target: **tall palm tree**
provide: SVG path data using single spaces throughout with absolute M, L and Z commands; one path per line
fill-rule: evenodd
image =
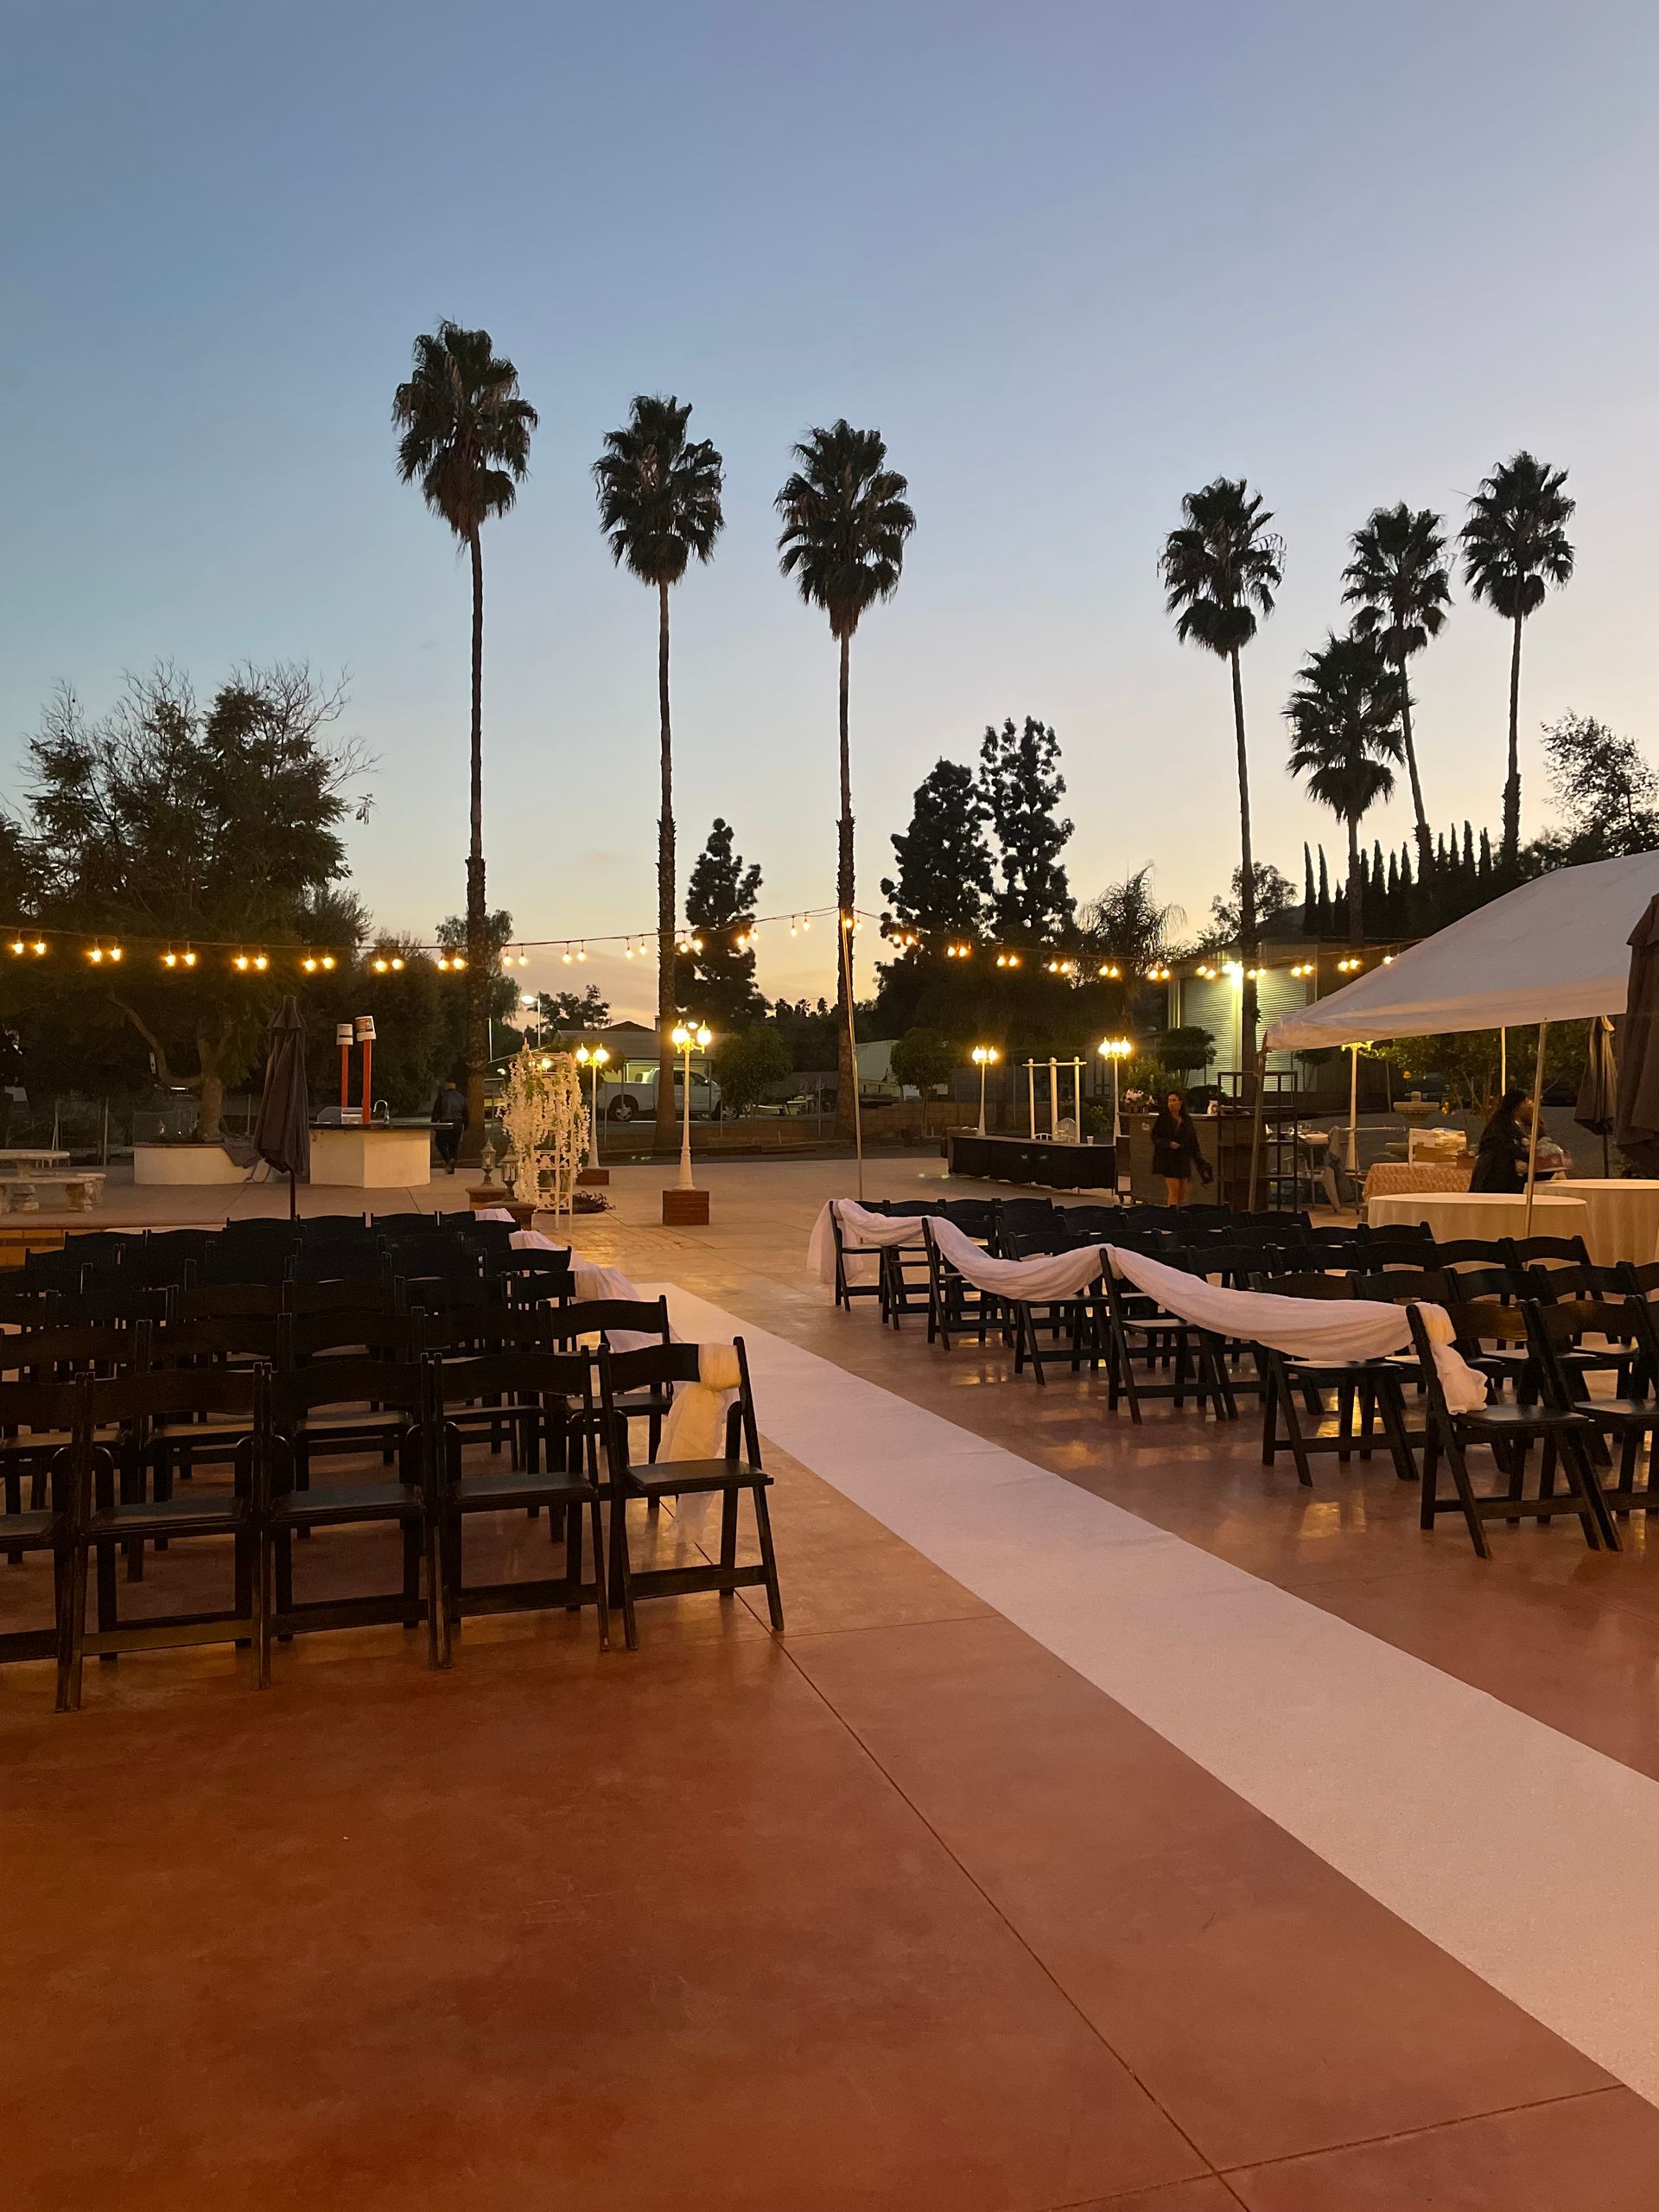
M 887 468 L 886 443 L 878 431 L 854 429 L 843 417 L 827 428 L 815 428 L 792 451 L 797 466 L 777 496 L 775 506 L 785 524 L 779 541 L 781 572 L 795 577 L 803 600 L 824 610 L 839 647 L 839 737 L 840 796 L 837 899 L 842 921 L 837 973 L 838 1046 L 838 1127 L 849 1129 L 858 1074 L 851 1039 L 851 925 L 855 889 L 849 732 L 849 646 L 861 617 L 875 601 L 891 597 L 900 578 L 906 543 L 916 527 L 906 478 Z
M 1291 725 L 1290 773 L 1305 779 L 1310 795 L 1337 815 L 1346 827 L 1348 851 L 1347 902 L 1350 940 L 1357 943 L 1363 937 L 1359 823 L 1371 806 L 1391 795 L 1395 766 L 1405 758 L 1400 712 L 1405 682 L 1373 638 L 1333 635 L 1305 661 L 1284 714 Z
M 1522 630 L 1525 620 L 1542 605 L 1549 587 L 1564 587 L 1573 574 L 1575 554 L 1564 529 L 1577 505 L 1565 492 L 1566 475 L 1522 449 L 1482 481 L 1460 534 L 1465 578 L 1474 595 L 1513 625 L 1510 694 L 1508 772 L 1503 795 L 1503 860 L 1512 870 L 1519 850 L 1520 776 L 1518 759 L 1518 707 Z
M 1259 949 L 1247 747 L 1240 663 L 1241 650 L 1256 635 L 1259 620 L 1273 612 L 1274 593 L 1282 580 L 1283 541 L 1268 529 L 1273 517 L 1243 480 L 1218 479 L 1182 499 L 1182 524 L 1168 534 L 1160 562 L 1168 612 L 1176 617 L 1177 635 L 1229 661 L 1231 673 L 1240 811 L 1240 957 L 1243 969 L 1241 1034 L 1247 1089 L 1256 1069 L 1257 989 L 1253 971 Z
M 1355 635 L 1375 639 L 1386 661 L 1400 673 L 1401 733 L 1414 810 L 1420 880 L 1426 880 L 1433 867 L 1433 846 L 1425 810 L 1413 732 L 1407 662 L 1443 628 L 1451 593 L 1442 518 L 1430 511 L 1413 511 L 1402 501 L 1391 508 L 1377 508 L 1351 539 L 1353 556 L 1344 572 L 1344 601 L 1357 608 L 1351 624 Z
M 469 550 L 472 579 L 470 839 L 467 874 L 467 1156 L 475 1159 L 483 1140 L 488 995 L 494 969 L 488 938 L 482 830 L 482 740 L 483 575 L 480 536 L 485 521 L 510 511 L 527 470 L 530 440 L 538 421 L 535 409 L 521 397 L 515 365 L 494 353 L 491 334 L 443 321 L 435 334 L 423 334 L 415 340 L 411 376 L 395 391 L 391 421 L 399 432 L 397 467 L 401 481 L 419 480 L 426 504 Z
M 722 457 L 710 442 L 685 436 L 692 406 L 672 397 L 636 396 L 625 426 L 606 435 L 603 451 L 593 467 L 601 526 L 618 564 L 658 590 L 660 802 L 658 829 L 658 1073 L 655 1137 L 664 1145 L 675 1138 L 674 1058 L 671 1033 L 676 1009 L 677 885 L 670 684 L 670 589 L 682 579 L 690 557 L 707 562 L 721 528 Z

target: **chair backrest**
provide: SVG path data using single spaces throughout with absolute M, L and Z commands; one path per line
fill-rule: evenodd
M 290 1281 L 283 1287 L 283 1310 L 299 1315 L 356 1313 L 387 1314 L 399 1310 L 397 1288 L 391 1280 L 378 1274 L 362 1278 L 341 1278 L 315 1282 Z
M 1313 1300 L 1351 1300 L 1357 1295 L 1356 1279 L 1351 1275 L 1304 1272 L 1296 1272 L 1258 1278 L 1250 1287 L 1279 1295 Z
M 1518 1343 L 1529 1341 L 1528 1324 L 1524 1309 L 1495 1298 L 1485 1297 L 1447 1302 L 1445 1307 L 1459 1344 L 1478 1346 L 1484 1341 L 1500 1343 Z
M 53 1290 L 68 1296 L 79 1292 L 86 1269 L 66 1251 L 29 1253 L 17 1272 L 17 1287 L 28 1290 Z
M 0 1338 L 0 1372 L 29 1371 L 43 1376 L 49 1373 L 60 1377 L 91 1371 L 112 1372 L 142 1362 L 148 1355 L 149 1324 L 139 1324 L 130 1329 L 110 1325 L 63 1326 Z
M 90 1279 L 73 1299 L 65 1300 L 66 1310 L 73 1315 L 75 1325 L 129 1326 L 141 1321 L 160 1322 L 167 1319 L 169 1300 L 168 1289 L 129 1281 L 130 1270 L 124 1268 L 111 1275 Z
M 203 1228 L 184 1228 L 171 1230 L 150 1230 L 145 1232 L 140 1249 L 144 1255 L 172 1254 L 194 1256 L 214 1244 L 222 1232 Z
M 906 1199 L 888 1201 L 885 1210 L 891 1217 L 918 1217 L 936 1215 L 941 1211 L 945 1202 L 941 1200 Z
M 1628 1293 L 1619 1268 L 1567 1264 L 1559 1266 L 1532 1265 L 1524 1271 L 1525 1295 L 1548 1303 L 1566 1299 L 1623 1299 Z
M 1530 1301 L 1522 1309 L 1548 1402 L 1558 1408 L 1568 1408 L 1586 1395 L 1586 1383 L 1574 1374 L 1570 1355 L 1582 1337 L 1591 1334 L 1639 1351 L 1651 1358 L 1659 1354 L 1659 1333 L 1656 1332 L 1653 1311 L 1640 1297 L 1611 1300 L 1596 1296 L 1548 1301 Z
M 60 1292 L 47 1290 L 34 1291 L 22 1287 L 0 1290 L 0 1329 L 29 1331 L 62 1325 L 69 1311 L 69 1303 Z
M 966 1235 L 981 1242 L 988 1238 L 993 1232 L 995 1218 L 995 1201 L 966 1198 L 948 1200 L 939 1208 L 939 1215 Z
M 569 1252 L 513 1251 L 499 1257 L 486 1254 L 487 1278 L 494 1293 L 504 1294 L 511 1303 L 521 1306 L 566 1301 L 574 1291 L 574 1272 Z
M 1427 1227 L 1403 1225 L 1367 1230 L 1362 1238 L 1366 1262 L 1378 1268 L 1388 1265 L 1428 1266 L 1435 1264 L 1438 1255 L 1434 1236 Z
M 254 1240 L 244 1244 L 210 1247 L 194 1261 L 187 1261 L 187 1287 L 234 1285 L 279 1286 L 286 1281 L 293 1259 L 289 1247 Z
M 435 1312 L 487 1309 L 500 1302 L 504 1295 L 495 1284 L 474 1272 L 433 1272 L 397 1276 L 394 1284 L 402 1304 L 408 1308 Z
M 1225 1226 L 1234 1220 L 1233 1209 L 1228 1205 L 1222 1203 L 1207 1203 L 1184 1206 L 1172 1210 L 1187 1223 L 1197 1226 Z
M 1347 1249 L 1356 1246 L 1363 1240 L 1362 1230 L 1356 1225 L 1319 1224 L 1308 1227 L 1305 1232 L 1305 1242 L 1309 1247 L 1336 1246 Z
M 1058 1216 L 1046 1223 L 1012 1230 L 1004 1224 L 998 1242 L 1001 1256 L 1015 1261 L 1072 1250 L 1079 1240 L 1076 1239 L 1068 1224 Z
M 1629 1294 L 1648 1300 L 1659 1292 L 1659 1261 L 1639 1263 L 1626 1262 L 1620 1264 L 1618 1272 L 1622 1286 Z
M 1503 1240 L 1465 1239 L 1437 1241 L 1435 1248 L 1435 1264 L 1441 1268 L 1467 1265 L 1481 1267 L 1504 1266 L 1508 1264 L 1508 1255 Z
M 454 1217 L 443 1217 L 423 1211 L 406 1211 L 389 1214 L 373 1214 L 371 1226 L 383 1236 L 394 1237 L 404 1233 L 424 1234 L 456 1230 L 459 1225 Z
M 356 1406 L 370 1403 L 409 1415 L 417 1422 L 427 1409 L 430 1363 L 344 1357 L 308 1362 L 275 1373 L 270 1385 L 273 1423 L 279 1432 L 288 1431 L 294 1422 L 320 1408 Z
M 1440 1305 L 1458 1295 L 1454 1278 L 1443 1270 L 1392 1268 L 1372 1274 L 1354 1276 L 1355 1294 L 1359 1299 L 1402 1305 L 1420 1299 Z
M 1085 1205 L 1063 1208 L 1058 1210 L 1075 1242 L 1090 1243 L 1114 1241 L 1120 1225 L 1120 1210 L 1109 1205 Z
M 486 1348 L 550 1351 L 555 1340 L 550 1324 L 550 1309 L 543 1306 L 435 1311 L 417 1308 L 413 1316 L 413 1342 L 417 1354 L 433 1355 L 481 1353 Z
M 64 1251 L 83 1265 L 119 1264 L 129 1248 L 143 1244 L 143 1231 L 88 1230 L 71 1230 L 66 1231 Z
M 556 1341 L 567 1342 L 583 1335 L 609 1336 L 612 1332 L 658 1335 L 664 1342 L 669 1341 L 671 1331 L 665 1295 L 652 1300 L 607 1300 L 578 1301 L 549 1313 L 550 1332 Z
M 670 1384 L 697 1382 L 701 1378 L 700 1348 L 695 1344 L 670 1342 L 631 1351 L 616 1351 L 602 1342 L 598 1353 L 601 1402 L 607 1452 L 613 1468 L 628 1463 L 628 1421 L 616 1402 L 632 1391 Z M 752 1465 L 760 1465 L 760 1440 L 744 1339 L 734 1338 L 740 1376 L 737 1392 L 727 1420 L 726 1457 L 734 1457 L 740 1437 Z
M 181 1321 L 213 1318 L 272 1318 L 282 1310 L 284 1286 L 276 1282 L 197 1283 L 176 1290 L 172 1300 L 172 1319 Z
M 497 1395 L 505 1399 L 536 1397 L 579 1401 L 586 1409 L 592 1405 L 592 1365 L 586 1355 L 524 1347 L 509 1347 L 471 1357 L 432 1363 L 431 1381 L 437 1408 Z
M 0 1430 L 47 1432 L 73 1429 L 87 1425 L 85 1378 L 59 1380 L 30 1378 L 0 1381 Z
M 301 1247 L 290 1263 L 289 1273 L 295 1282 L 311 1284 L 341 1280 L 359 1281 L 379 1275 L 381 1255 L 377 1240 L 365 1236 L 358 1240 Z
M 191 1362 L 222 1363 L 232 1359 L 274 1361 L 280 1354 L 279 1320 L 273 1315 L 203 1316 L 172 1321 L 149 1332 L 147 1363 L 168 1368 Z
M 296 1224 L 303 1241 L 312 1243 L 355 1232 L 366 1230 L 370 1225 L 368 1214 L 362 1212 L 305 1216 Z
M 277 1357 L 283 1370 L 317 1360 L 320 1354 L 349 1365 L 357 1363 L 356 1354 L 377 1354 L 392 1360 L 409 1360 L 412 1339 L 412 1318 L 405 1314 L 359 1310 L 296 1314 L 290 1312 L 279 1316 Z
M 1540 1235 L 1503 1240 L 1505 1260 L 1522 1281 L 1528 1268 L 1541 1265 L 1588 1266 L 1591 1261 L 1583 1236 L 1567 1237 Z
M 257 1413 L 263 1413 L 268 1368 L 180 1367 L 165 1366 L 91 1381 L 89 1405 L 94 1427 L 141 1421 L 166 1421 L 199 1414 L 246 1416 L 251 1429 Z
M 1442 1267 L 1438 1271 L 1446 1276 L 1452 1299 L 1459 1302 L 1491 1299 L 1507 1302 L 1514 1296 L 1514 1287 L 1509 1270 L 1502 1266 L 1465 1267 Z

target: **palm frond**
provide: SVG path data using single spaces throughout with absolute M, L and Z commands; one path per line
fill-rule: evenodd
M 1564 587 L 1573 574 L 1575 552 L 1565 532 L 1577 504 L 1566 492 L 1566 470 L 1554 470 L 1523 449 L 1484 479 L 1471 502 L 1468 518 L 1459 535 L 1465 578 L 1472 594 L 1507 620 L 1526 619 L 1541 605 L 1549 588 Z
M 1292 733 L 1287 770 L 1304 780 L 1311 795 L 1345 822 L 1357 823 L 1372 805 L 1387 798 L 1394 790 L 1394 767 L 1405 757 L 1400 718 L 1404 682 L 1374 638 L 1332 635 L 1304 662 L 1285 712 Z
M 723 460 L 711 442 L 686 438 L 691 405 L 675 397 L 639 395 L 632 402 L 626 423 L 607 435 L 601 453 L 592 467 L 601 523 L 615 561 L 646 582 L 673 584 L 681 579 L 690 558 L 709 561 L 722 526 Z
M 527 474 L 531 437 L 537 424 L 537 410 L 521 397 L 513 363 L 495 354 L 490 334 L 445 321 L 415 341 L 410 377 L 394 391 L 392 425 L 400 430 L 396 464 L 401 481 L 419 481 L 426 504 L 465 541 L 490 517 L 505 512 L 513 503 L 516 486 Z
M 827 429 L 815 429 L 792 449 L 797 466 L 773 502 L 784 525 L 779 541 L 780 571 L 795 579 L 804 601 L 826 611 L 834 636 L 850 638 L 868 607 L 893 595 L 901 576 L 906 542 L 916 528 L 906 478 L 886 467 L 887 448 L 879 432 L 854 429 L 842 417 Z
M 1182 499 L 1182 524 L 1168 534 L 1160 561 L 1167 612 L 1175 618 L 1177 637 L 1224 658 L 1241 649 L 1254 638 L 1260 620 L 1271 613 L 1283 571 L 1283 542 L 1267 527 L 1274 518 L 1244 480 L 1220 477 Z

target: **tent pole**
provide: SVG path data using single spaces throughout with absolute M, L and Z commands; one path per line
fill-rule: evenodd
M 1499 1093 L 1500 1099 L 1508 1088 L 1507 1051 L 1507 1027 L 1501 1027 L 1499 1032 L 1500 1044 L 1500 1073 Z
M 1535 1184 L 1535 1165 L 1541 1108 L 1546 1040 L 1548 1023 L 1541 1021 L 1538 1031 L 1532 1113 L 1529 1132 L 1526 1192 L 1526 1205 L 1523 1235 L 1530 1236 L 1532 1230 Z

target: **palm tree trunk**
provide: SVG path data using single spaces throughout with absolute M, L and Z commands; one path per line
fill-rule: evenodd
M 469 534 L 472 579 L 472 630 L 470 763 L 470 839 L 467 873 L 467 1123 L 461 1152 L 469 1163 L 480 1158 L 484 1139 L 486 1072 L 488 1058 L 488 1000 L 494 976 L 488 941 L 485 868 L 482 839 L 482 767 L 481 709 L 484 594 L 480 537 L 476 527 Z
M 852 1135 L 854 1126 L 854 1103 L 858 1078 L 855 1056 L 851 1036 L 852 941 L 850 925 L 855 893 L 849 726 L 849 656 L 850 632 L 840 638 L 839 706 L 839 754 L 841 807 L 838 830 L 837 897 L 839 937 L 844 937 L 845 950 L 837 945 L 837 1057 L 838 1076 L 836 1124 L 838 1135 Z
M 1245 972 L 1242 980 L 1241 1052 L 1243 1096 L 1253 1099 L 1256 1070 L 1257 984 L 1252 971 L 1257 963 L 1258 947 L 1247 746 L 1239 653 L 1236 648 L 1230 655 L 1239 792 L 1241 844 L 1240 925 L 1240 959 Z
M 1523 617 L 1517 613 L 1515 617 L 1510 689 L 1508 772 L 1503 796 L 1503 856 L 1512 872 L 1518 855 L 1520 810 L 1520 775 L 1518 761 L 1518 708 Z
M 1357 817 L 1349 817 L 1346 823 L 1348 842 L 1348 872 L 1346 897 L 1349 942 L 1357 945 L 1363 941 L 1363 887 Z
M 1418 850 L 1420 882 L 1426 880 L 1433 867 L 1433 846 L 1425 809 L 1414 746 L 1408 683 L 1403 665 L 1402 669 L 1402 731 L 1414 817 L 1414 834 Z
M 672 763 L 670 688 L 670 588 L 666 581 L 659 581 L 658 693 L 659 696 L 660 791 L 658 863 L 658 1071 L 654 1137 L 658 1149 L 671 1148 L 678 1141 L 678 1123 L 674 1091 L 675 1058 L 671 1039 L 676 1014 L 676 839 L 672 798 Z

